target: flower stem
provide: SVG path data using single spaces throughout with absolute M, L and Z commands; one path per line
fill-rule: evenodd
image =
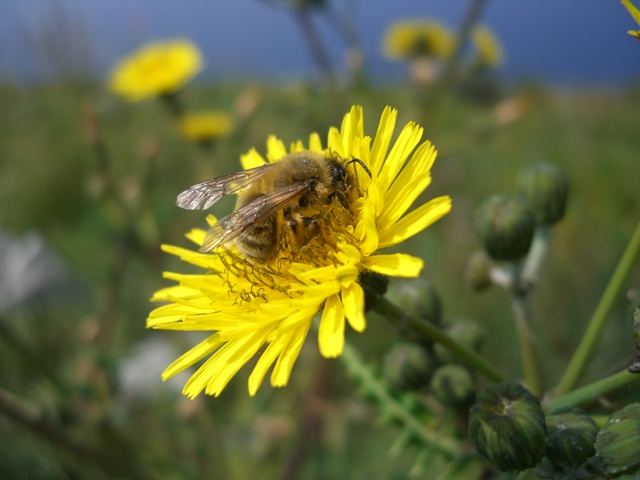
M 534 336 L 531 330 L 527 301 L 525 296 L 517 295 L 512 293 L 511 298 L 513 313 L 519 341 L 524 377 L 525 382 L 532 393 L 537 396 L 542 392 L 542 386 L 541 377 L 538 365 L 538 358 L 536 353 Z
M 365 392 L 375 398 L 376 402 L 381 406 L 384 413 L 402 422 L 405 427 L 414 437 L 419 439 L 427 445 L 431 446 L 450 456 L 457 457 L 463 453 L 461 444 L 453 438 L 448 437 L 441 432 L 436 432 L 426 429 L 423 422 L 388 392 L 384 385 L 375 377 L 359 355 L 349 344 L 345 344 L 341 359 L 346 365 L 348 370 L 360 383 Z
M 482 357 L 470 349 L 456 341 L 439 328 L 428 322 L 422 319 L 407 315 L 406 312 L 392 303 L 384 297 L 377 297 L 373 309 L 393 323 L 401 327 L 408 327 L 428 340 L 438 343 L 442 345 L 467 364 L 477 370 L 489 379 L 497 382 L 502 381 L 503 375 L 492 366 Z
M 531 247 L 523 266 L 520 280 L 523 288 L 527 289 L 531 289 L 537 281 L 542 264 L 547 252 L 549 244 L 549 231 L 548 227 L 538 227 L 535 232 Z
M 605 324 L 609 313 L 637 256 L 640 251 L 640 220 L 608 284 L 590 321 L 586 331 L 567 368 L 557 387 L 557 392 L 561 394 L 566 393 L 574 387 L 582 374 L 589 358 Z
M 640 375 L 631 373 L 625 370 L 575 390 L 564 395 L 561 395 L 549 401 L 546 406 L 549 413 L 555 413 L 566 409 L 593 401 L 601 396 L 619 389 L 636 381 L 640 380 Z

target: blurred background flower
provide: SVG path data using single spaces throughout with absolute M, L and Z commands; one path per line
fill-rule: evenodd
M 502 47 L 491 29 L 485 26 L 476 26 L 471 33 L 471 37 L 477 61 L 483 66 L 488 67 L 495 67 L 501 64 L 504 60 L 504 55 Z
M 218 139 L 228 136 L 232 130 L 233 126 L 233 121 L 230 116 L 221 111 L 204 111 L 200 112 L 190 112 L 184 115 L 179 121 L 179 130 L 184 137 L 191 141 L 202 144 L 209 144 Z
M 172 94 L 179 90 L 201 70 L 203 64 L 200 51 L 194 44 L 187 40 L 181 39 L 150 43 L 146 45 L 119 61 L 111 73 L 109 81 L 109 86 L 112 91 L 130 101 L 137 101 Z
M 396 60 L 409 60 L 422 57 L 441 59 L 447 58 L 453 52 L 454 40 L 453 33 L 444 25 L 433 20 L 418 20 L 411 19 L 396 22 L 390 25 L 384 36 L 383 51 L 388 58 Z

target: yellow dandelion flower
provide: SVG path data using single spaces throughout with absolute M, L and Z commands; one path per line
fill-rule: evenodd
M 640 25 L 640 10 L 632 4 L 630 0 L 621 0 L 622 4 L 628 11 L 635 21 Z M 640 30 L 628 30 L 628 34 L 634 37 L 640 41 Z
M 389 59 L 400 60 L 424 57 L 447 58 L 452 54 L 454 45 L 454 37 L 451 31 L 441 23 L 430 20 L 406 20 L 393 23 L 387 30 L 383 42 L 383 52 Z
M 202 69 L 202 58 L 197 46 L 187 40 L 179 39 L 162 42 L 156 42 L 144 46 L 119 62 L 110 74 L 109 87 L 115 93 L 131 101 L 137 101 L 169 94 L 176 92 Z
M 364 290 L 360 283 L 362 272 L 372 272 L 393 277 L 417 277 L 423 266 L 422 259 L 403 253 L 379 253 L 381 249 L 394 246 L 422 231 L 451 210 L 451 198 L 443 196 L 430 200 L 407 213 L 431 181 L 430 170 L 436 158 L 436 150 L 429 141 L 422 141 L 423 127 L 413 122 L 406 124 L 390 149 L 398 111 L 387 106 L 382 113 L 375 137 L 365 135 L 362 107 L 354 106 L 344 117 L 341 128 L 330 127 L 325 148 L 318 133 L 312 133 L 307 143 L 296 141 L 288 148 L 275 136 L 268 137 L 266 158 L 253 149 L 240 158 L 244 170 L 292 158 L 290 152 L 305 152 L 310 156 L 330 158 L 349 169 L 352 186 L 347 204 L 335 198 L 316 217 L 316 233 L 298 249 L 288 246 L 285 234 L 275 257 L 263 262 L 252 260 L 234 243 L 218 247 L 208 254 L 163 244 L 162 250 L 204 270 L 195 274 L 164 273 L 164 277 L 178 284 L 156 292 L 151 300 L 167 303 L 148 314 L 147 327 L 156 329 L 211 332 L 209 336 L 168 366 L 162 376 L 165 380 L 203 360 L 184 387 L 183 393 L 192 398 L 203 392 L 217 397 L 236 373 L 254 356 L 258 357 L 248 381 L 249 394 L 254 395 L 272 366 L 271 385 L 277 387 L 286 385 L 315 316 L 319 313 L 318 341 L 320 353 L 328 359 L 342 355 L 346 323 L 357 332 L 365 331 Z M 202 246 L 207 234 L 203 229 L 194 229 L 186 235 L 197 246 Z M 209 216 L 209 225 L 215 226 L 218 220 Z
M 190 113 L 181 118 L 179 122 L 179 130 L 184 137 L 192 141 L 205 144 L 217 139 L 228 135 L 233 127 L 233 122 L 230 116 L 221 111 L 205 111 L 207 112 Z
M 494 34 L 488 27 L 482 26 L 478 26 L 473 29 L 471 35 L 472 42 L 475 48 L 478 59 L 481 64 L 490 67 L 494 67 L 500 65 L 503 61 L 504 56 L 502 47 Z

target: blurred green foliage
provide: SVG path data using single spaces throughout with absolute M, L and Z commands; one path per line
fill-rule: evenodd
M 373 135 L 379 113 L 387 103 L 398 108 L 400 125 L 412 119 L 425 126 L 425 135 L 440 151 L 428 196 L 451 194 L 455 208 L 450 215 L 403 247 L 425 258 L 425 274 L 442 295 L 444 319 L 461 316 L 475 318 L 488 332 L 484 353 L 514 379 L 520 374 L 519 357 L 507 298 L 497 289 L 480 297 L 464 287 L 464 263 L 479 245 L 471 222 L 474 207 L 489 194 L 514 191 L 517 171 L 539 160 L 558 164 L 570 174 L 572 191 L 567 215 L 553 233 L 550 255 L 532 302 L 546 384 L 556 383 L 636 222 L 640 204 L 637 176 L 639 91 L 549 91 L 535 85 L 516 88 L 497 106 L 454 95 L 427 96 L 403 85 L 356 89 L 336 96 L 303 83 L 286 86 L 199 85 L 184 93 L 183 101 L 192 108 L 208 106 L 236 111 L 236 100 L 248 92 L 261 98 L 257 111 L 242 121 L 235 134 L 207 149 L 185 143 L 160 103 L 124 104 L 96 86 L 62 84 L 36 87 L 0 85 L 0 228 L 6 232 L 39 232 L 62 257 L 79 285 L 70 297 L 55 296 L 0 314 L 0 386 L 36 412 L 38 418 L 100 454 L 97 459 L 69 454 L 71 450 L 0 416 L 0 478 L 353 478 L 405 479 L 416 458 L 409 449 L 390 457 L 388 451 L 398 433 L 392 425 L 375 425 L 376 410 L 355 395 L 356 388 L 337 362 L 321 359 L 310 337 L 286 389 L 263 388 L 253 400 L 246 394 L 246 372 L 239 375 L 219 399 L 201 397 L 193 401 L 182 398 L 173 384 L 161 384 L 158 369 L 149 375 L 150 391 L 136 394 L 124 388 L 118 374 L 124 362 L 136 355 L 142 342 L 160 338 L 178 354 L 196 342 L 196 336 L 144 330 L 151 293 L 168 284 L 161 279 L 162 270 L 185 271 L 187 267 L 159 251 L 160 242 L 188 245 L 183 233 L 204 223 L 204 214 L 181 211 L 173 205 L 177 192 L 196 181 L 238 169 L 238 156 L 253 146 L 262 151 L 268 134 L 274 133 L 288 142 L 317 131 L 324 137 L 352 103 L 364 105 L 366 131 Z M 633 352 L 630 306 L 621 297 L 584 380 L 595 379 L 623 368 Z M 350 332 L 347 339 L 375 366 L 399 336 L 383 319 L 370 314 L 368 331 L 361 335 Z M 87 137 L 96 124 L 109 157 L 107 176 Z M 131 218 L 107 195 L 100 195 L 109 177 Z M 214 214 L 230 210 L 232 202 L 217 204 Z M 634 269 L 629 285 L 640 285 L 640 271 Z

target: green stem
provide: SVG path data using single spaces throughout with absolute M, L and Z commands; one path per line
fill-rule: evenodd
M 511 297 L 515 323 L 519 341 L 524 378 L 525 382 L 532 393 L 537 396 L 541 394 L 542 390 L 542 386 L 541 377 L 538 365 L 538 358 L 536 353 L 534 336 L 531 330 L 526 297 L 519 295 L 512 294 Z
M 625 370 L 575 390 L 564 395 L 561 395 L 549 401 L 546 406 L 549 413 L 555 413 L 569 408 L 587 403 L 595 400 L 599 397 L 619 389 L 636 381 L 640 380 L 640 375 L 631 373 Z
M 428 340 L 438 343 L 442 345 L 449 350 L 461 360 L 481 373 L 489 379 L 498 382 L 503 380 L 503 375 L 492 366 L 482 357 L 470 349 L 456 341 L 439 328 L 428 322 L 422 319 L 407 315 L 407 313 L 383 297 L 377 297 L 373 309 L 393 323 L 401 327 L 408 327 Z
M 448 455 L 455 457 L 462 455 L 462 445 L 456 440 L 447 436 L 441 432 L 434 432 L 426 429 L 422 422 L 411 412 L 387 391 L 383 384 L 375 377 L 356 351 L 349 344 L 345 344 L 341 359 L 346 365 L 348 370 L 360 383 L 366 393 L 372 395 L 383 409 L 386 414 L 402 422 L 407 430 L 416 438 Z
M 628 274 L 640 250 L 640 222 L 639 222 L 610 280 L 590 321 L 586 331 L 567 368 L 557 387 L 557 394 L 567 393 L 574 387 L 582 374 L 591 355 L 596 342 L 599 338 L 608 316 Z

